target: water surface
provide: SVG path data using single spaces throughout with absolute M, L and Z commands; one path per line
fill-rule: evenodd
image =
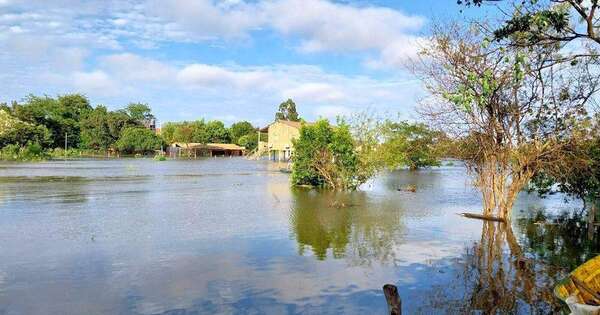
M 565 245 L 564 235 L 552 225 L 532 224 L 538 210 L 554 213 L 581 207 L 577 202 L 566 203 L 561 195 L 543 199 L 522 193 L 514 211 L 516 219 L 510 227 L 462 218 L 455 213 L 468 211 L 479 212 L 481 202 L 462 166 L 456 165 L 415 172 L 399 171 L 383 174 L 354 193 L 342 193 L 290 188 L 288 174 L 281 173 L 278 166 L 265 161 L 220 158 L 203 160 L 158 162 L 147 159 L 57 161 L 33 164 L 0 163 L 0 314 L 385 314 L 387 307 L 380 287 L 389 282 L 398 285 L 405 314 L 508 313 L 549 313 L 560 310 L 560 304 L 551 294 L 552 285 L 572 267 L 597 251 L 597 243 Z M 408 184 L 417 186 L 417 193 L 397 191 Z

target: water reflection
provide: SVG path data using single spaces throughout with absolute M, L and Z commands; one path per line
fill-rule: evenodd
M 591 239 L 587 237 L 588 230 L 586 222 L 587 218 L 583 216 L 577 210 L 570 213 L 564 212 L 556 216 L 550 217 L 543 212 L 539 212 L 530 218 L 521 219 L 517 221 L 518 227 L 526 235 L 523 239 L 525 245 L 536 256 L 550 264 L 556 266 L 561 266 L 569 270 L 574 269 L 588 260 L 600 254 L 600 233 L 593 234 Z
M 401 217 L 403 212 L 396 206 L 389 203 L 370 200 L 365 192 L 351 192 L 347 193 L 316 190 L 296 189 L 293 192 L 293 202 L 290 217 L 290 224 L 293 229 L 293 233 L 298 243 L 299 253 L 303 256 L 309 248 L 318 260 L 327 259 L 329 250 L 333 259 L 345 258 L 353 265 L 370 265 L 374 260 L 381 263 L 394 262 L 396 258 L 396 247 L 403 243 L 404 225 Z
M 567 309 L 553 294 L 553 289 L 557 282 L 569 273 L 574 268 L 597 254 L 600 247 L 597 238 L 592 242 L 585 241 L 587 231 L 584 224 L 584 218 L 563 214 L 556 219 L 547 221 L 544 215 L 518 219 L 516 225 L 519 233 L 515 234 L 511 225 L 493 222 L 483 222 L 481 240 L 466 248 L 461 261 L 455 265 L 458 277 L 448 285 L 431 290 L 429 302 L 420 309 L 438 309 L 453 313 L 512 314 L 540 314 L 559 313 Z
M 469 180 L 460 166 L 415 172 L 398 171 L 380 176 L 361 192 L 343 193 L 289 188 L 289 177 L 272 164 L 236 159 L 158 162 L 134 159 L 129 160 L 25 164 L 0 168 L 0 309 L 0 314 L 215 314 L 300 314 L 384 314 L 387 307 L 380 287 L 385 283 L 396 283 L 403 298 L 406 314 L 513 313 L 552 312 L 560 303 L 550 295 L 554 281 L 598 250 L 598 243 L 581 241 L 577 234 L 586 232 L 577 220 L 560 225 L 538 223 L 555 221 L 535 216 L 515 221 L 512 228 L 463 218 L 454 213 L 480 209 L 479 195 L 468 186 Z M 564 205 L 562 198 L 541 200 L 528 196 L 520 199 L 519 209 L 526 213 L 530 206 L 555 209 Z M 417 185 L 417 193 L 398 192 L 397 188 L 410 184 Z

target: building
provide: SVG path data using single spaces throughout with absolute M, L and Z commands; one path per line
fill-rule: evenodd
M 154 118 L 150 118 L 142 120 L 142 124 L 143 124 L 145 128 L 149 129 L 156 133 L 157 128 L 156 127 L 156 119 Z
M 172 144 L 168 147 L 167 152 L 170 157 L 202 157 L 231 156 L 243 156 L 245 153 L 245 148 L 234 144 L 212 143 L 203 144 L 199 143 L 183 143 L 177 142 Z
M 300 135 L 300 130 L 303 124 L 310 124 L 310 123 L 282 120 L 277 120 L 259 131 L 259 143 L 258 145 L 260 154 L 268 153 L 269 159 L 276 161 L 289 161 L 293 152 L 293 139 L 297 139 Z M 261 132 L 268 132 L 268 137 L 267 141 L 261 141 L 260 136 Z

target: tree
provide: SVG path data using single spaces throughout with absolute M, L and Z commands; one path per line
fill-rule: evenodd
M 362 176 L 361 160 L 360 160 L 348 125 L 341 121 L 337 127 L 332 127 L 327 120 L 321 120 L 312 125 L 305 125 L 301 128 L 299 138 L 294 140 L 294 150 L 292 176 L 292 184 L 297 185 L 323 186 L 338 190 L 356 189 L 369 178 Z
M 556 47 L 541 47 L 534 49 L 521 49 L 517 47 L 505 47 L 486 42 L 481 33 L 474 29 L 465 29 L 455 25 L 450 27 L 434 29 L 431 43 L 423 50 L 423 54 L 414 70 L 423 80 L 432 97 L 422 108 L 422 112 L 437 127 L 465 140 L 462 155 L 469 170 L 476 175 L 475 185 L 482 193 L 484 205 L 484 214 L 498 216 L 509 219 L 512 206 L 518 194 L 538 170 L 555 161 L 562 154 L 556 154 L 564 149 L 564 141 L 573 131 L 573 127 L 585 113 L 585 103 L 597 89 L 597 80 L 585 64 L 572 66 L 550 63 L 556 52 Z
M 142 103 L 129 103 L 123 111 L 128 114 L 133 120 L 137 121 L 142 124 L 145 124 L 155 118 L 148 104 Z
M 125 129 L 119 140 L 115 144 L 116 148 L 121 152 L 128 153 L 145 153 L 160 149 L 163 141 L 154 132 L 146 128 L 138 127 L 131 127 Z
M 240 137 L 237 142 L 237 144 L 246 148 L 247 150 L 251 151 L 257 148 L 258 144 L 258 134 L 255 132 Z
M 296 104 L 290 99 L 289 99 L 279 105 L 279 107 L 278 111 L 275 116 L 276 121 L 277 120 L 281 120 L 300 121 L 300 119 L 296 109 Z
M 89 149 L 107 149 L 116 141 L 111 136 L 108 124 L 108 117 L 109 113 L 106 107 L 102 106 L 98 106 L 89 113 L 81 123 L 81 147 Z
M 513 3 L 513 11 L 502 11 L 507 17 L 505 23 L 493 31 L 491 38 L 500 41 L 504 41 L 508 44 L 521 47 L 546 46 L 568 47 L 555 56 L 553 62 L 578 62 L 582 59 L 597 63 L 600 34 L 596 33 L 600 25 L 600 20 L 598 16 L 599 2 L 595 0 L 590 1 L 572 0 L 549 0 L 545 1 L 533 0 L 505 1 L 501 0 L 457 0 L 458 4 L 480 6 L 486 2 L 500 2 Z M 568 45 L 573 42 L 577 42 L 576 45 Z
M 405 121 L 399 122 L 394 122 L 387 120 L 383 126 L 383 132 L 384 142 L 381 149 L 382 155 L 385 163 L 390 169 L 407 166 L 412 170 L 420 168 L 440 165 L 439 154 L 436 145 L 440 133 L 430 130 L 424 123 L 416 123 L 412 124 Z
M 79 137 L 80 133 L 80 128 L 79 121 L 86 113 L 92 109 L 86 97 L 79 94 L 60 95 L 56 100 L 47 96 L 41 97 L 29 95 L 22 104 L 14 103 L 12 110 L 14 116 L 25 122 L 37 125 L 43 125 L 51 132 L 51 138 L 50 147 L 60 147 L 64 146 L 66 134 L 67 135 L 70 146 L 78 146 L 80 141 Z
M 49 130 L 44 126 L 24 122 L 15 117 L 11 116 L 7 110 L 0 109 L 0 148 L 1 148 L 10 144 L 15 144 L 21 147 L 31 143 L 39 145 L 47 145 L 51 140 L 51 135 Z
M 203 119 L 190 122 L 188 121 L 174 123 L 168 123 L 164 124 L 161 133 L 164 139 L 169 143 L 177 142 L 188 143 L 200 143 L 204 144 L 212 142 L 220 143 L 229 142 L 229 134 L 222 122 L 216 121 L 212 121 L 207 123 Z
M 232 141 L 238 144 L 239 144 L 239 139 L 244 136 L 256 133 L 255 129 L 250 122 L 246 121 L 241 121 L 235 123 L 231 125 L 230 130 L 229 128 Z
M 224 123 L 220 121 L 212 120 L 207 123 L 205 128 L 208 135 L 208 143 L 231 143 L 231 137 L 228 130 L 225 128 Z
M 130 127 L 141 127 L 140 123 L 121 111 L 112 112 L 103 106 L 97 106 L 94 110 L 90 111 L 81 121 L 81 147 L 91 149 L 100 150 L 98 149 L 106 150 L 113 146 L 115 142 L 119 139 L 124 129 Z
M 550 164 L 536 173 L 530 184 L 530 190 L 536 190 L 541 196 L 558 191 L 581 200 L 583 204 L 582 212 L 588 211 L 588 224 L 589 238 L 593 237 L 594 229 L 594 223 L 598 214 L 598 201 L 600 201 L 600 115 L 596 115 L 595 121 L 587 121 L 579 127 L 582 127 L 567 140 L 561 157 L 556 159 L 557 163 Z
M 193 142 L 194 134 L 194 129 L 186 122 L 182 124 L 178 126 L 177 126 L 174 132 L 173 137 L 174 142 L 182 142 L 188 144 Z
M 196 143 L 200 143 L 205 144 L 211 142 L 211 136 L 207 129 L 207 125 L 203 119 L 192 122 L 189 124 L 192 129 L 192 141 Z

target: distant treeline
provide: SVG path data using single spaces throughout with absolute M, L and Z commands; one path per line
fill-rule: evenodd
M 182 143 L 233 143 L 242 146 L 251 151 L 257 147 L 258 141 L 258 130 L 249 122 L 243 121 L 232 124 L 230 128 L 226 128 L 223 122 L 215 120 L 207 121 L 201 119 L 195 121 L 173 122 L 169 122 L 162 125 L 161 131 L 161 135 L 167 143 L 181 142 Z M 261 141 L 266 141 L 266 134 L 261 135 Z
M 233 142 L 245 146 L 249 149 L 255 148 L 257 143 L 257 133 L 249 122 L 238 122 L 227 129 L 221 121 L 210 121 L 206 123 L 202 119 L 194 122 L 170 123 L 164 124 L 163 135 L 157 134 L 154 129 L 155 118 L 150 107 L 143 103 L 131 103 L 121 109 L 112 111 L 102 105 L 92 106 L 87 97 L 80 94 L 69 94 L 56 97 L 28 95 L 22 102 L 0 103 L 0 159 L 9 160 L 35 160 L 42 159 L 55 155 L 61 156 L 115 152 L 126 154 L 145 154 L 158 150 L 163 146 L 176 141 L 205 143 L 212 142 L 224 143 Z M 64 147 L 68 147 L 68 152 L 64 152 Z

